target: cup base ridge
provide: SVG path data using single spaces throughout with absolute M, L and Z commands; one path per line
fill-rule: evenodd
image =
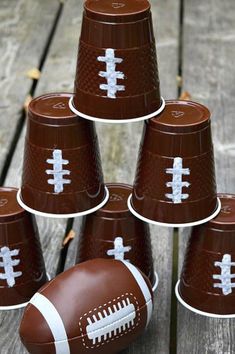
M 176 285 L 175 288 L 175 294 L 178 300 L 181 304 L 183 306 L 192 312 L 197 313 L 195 314 L 201 315 L 206 317 L 215 318 L 227 319 L 231 318 L 235 318 L 235 314 L 228 314 L 224 315 L 212 313 L 205 312 L 195 308 L 186 303 L 182 298 L 179 293 L 179 290 L 180 280 L 179 280 Z
M 166 227 L 176 228 L 183 227 L 190 227 L 200 225 L 205 223 L 216 217 L 219 213 L 221 209 L 221 202 L 219 198 L 217 198 L 217 201 L 218 205 L 215 211 L 208 217 L 204 219 L 198 220 L 194 222 L 186 223 L 167 223 L 155 221 L 147 218 L 138 213 L 133 207 L 131 203 L 132 195 L 133 194 L 131 194 L 128 199 L 128 207 L 132 214 L 141 220 L 148 223 L 155 225 Z
M 77 115 L 85 119 L 90 120 L 95 122 L 110 123 L 114 124 L 118 124 L 122 123 L 123 124 L 127 123 L 138 122 L 146 120 L 154 117 L 158 115 L 164 110 L 165 106 L 165 101 L 163 97 L 161 97 L 161 105 L 159 109 L 145 116 L 137 117 L 139 118 L 125 119 L 109 119 L 99 118 L 87 115 L 79 111 L 74 107 L 73 102 L 73 97 L 71 97 L 69 101 L 69 106 L 72 112 Z
M 93 208 L 86 210 L 82 212 L 73 213 L 69 214 L 55 214 L 43 212 L 38 211 L 29 207 L 25 204 L 24 203 L 21 198 L 21 190 L 20 188 L 17 194 L 17 200 L 20 206 L 24 209 L 32 214 L 45 217 L 52 218 L 72 218 L 76 217 L 83 216 L 90 214 L 98 210 L 104 206 L 107 202 L 109 198 L 109 192 L 106 186 L 105 185 L 105 189 L 106 195 L 104 199 L 100 204 Z

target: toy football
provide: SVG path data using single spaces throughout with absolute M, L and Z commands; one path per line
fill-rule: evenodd
M 80 264 L 61 274 L 39 290 L 31 300 L 25 311 L 21 324 L 20 331 L 21 340 L 29 352 L 33 354 L 49 354 L 116 353 L 127 347 L 131 343 L 144 331 L 150 321 L 153 305 L 153 296 L 150 283 L 146 276 L 130 263 L 125 261 L 95 259 Z

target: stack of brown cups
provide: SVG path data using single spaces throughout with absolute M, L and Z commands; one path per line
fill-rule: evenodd
M 18 194 L 18 202 L 25 209 L 32 213 L 49 217 L 69 217 L 78 216 L 93 212 L 105 204 L 108 199 L 108 191 L 104 185 L 97 136 L 95 130 L 94 123 L 82 119 L 72 113 L 69 108 L 68 103 L 72 95 L 63 93 L 55 93 L 41 96 L 31 101 L 29 106 L 27 132 L 26 136 L 23 168 L 22 185 L 21 189 Z
M 157 60 L 150 4 L 147 0 L 122 0 L 115 2 L 108 0 L 86 0 L 84 7 L 82 29 L 79 44 L 74 98 L 70 102 L 70 107 L 72 111 L 81 117 L 92 120 L 116 123 L 124 123 L 142 120 L 155 116 L 163 110 L 165 104 L 160 95 L 160 91 Z
M 89 215 L 84 218 L 82 228 L 79 237 L 79 242 L 77 254 L 77 263 L 83 262 L 95 258 L 103 258 L 121 260 L 125 260 L 130 262 L 137 267 L 149 278 L 154 290 L 157 288 L 158 280 L 158 275 L 154 273 L 150 233 L 148 225 L 131 214 L 127 206 L 127 200 L 132 189 L 131 186 L 123 184 L 107 184 L 110 197 L 106 205 L 93 214 Z
M 18 203 L 30 213 L 52 217 L 73 217 L 85 215 L 80 235 L 76 261 L 78 263 L 97 258 L 104 258 L 130 262 L 141 270 L 149 279 L 155 291 L 158 284 L 158 277 L 154 270 L 150 235 L 148 223 L 171 227 L 194 226 L 188 247 L 180 280 L 176 287 L 176 294 L 180 302 L 190 310 L 211 317 L 235 317 L 235 246 L 235 195 L 217 195 L 210 113 L 208 109 L 201 104 L 189 101 L 172 100 L 165 102 L 161 96 L 155 42 L 150 5 L 147 0 L 86 0 L 84 6 L 82 29 L 79 44 L 74 90 L 74 94 L 62 93 L 47 94 L 32 100 L 29 106 L 27 132 L 25 146 L 22 185 L 17 195 Z M 39 287 L 46 282 L 46 275 L 37 232 L 33 217 L 15 203 L 16 190 L 0 189 L 0 269 L 0 308 L 14 308 L 24 306 Z M 104 184 L 98 142 L 93 121 L 116 123 L 134 122 L 145 120 L 134 184 L 133 188 L 124 184 Z M 58 324 L 55 319 L 55 329 Z
M 0 310 L 6 310 L 17 309 L 26 306 L 29 301 L 39 288 L 47 282 L 47 277 L 35 218 L 19 206 L 16 200 L 17 189 L 13 188 L 0 188 Z
M 214 159 L 211 129 L 210 113 L 207 108 L 197 103 L 188 101 L 167 101 L 165 110 L 157 117 L 145 122 L 132 196 L 129 199 L 129 207 L 133 214 L 144 221 L 155 224 L 174 227 L 189 226 L 205 223 L 219 213 L 221 205 L 217 197 L 215 176 Z
M 193 228 L 191 236 L 188 245 L 180 280 L 176 287 L 176 294 L 179 301 L 188 309 L 199 314 L 210 317 L 225 318 L 231 318 L 235 317 L 235 226 L 235 195 L 219 195 L 222 205 L 221 213 L 214 219 L 203 225 Z

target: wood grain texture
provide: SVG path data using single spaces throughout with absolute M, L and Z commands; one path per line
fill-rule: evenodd
M 216 0 L 205 1 L 201 0 L 195 1 L 185 0 L 183 55 L 183 89 L 189 91 L 193 99 L 203 103 L 211 109 L 216 163 L 217 179 L 219 192 L 234 192 L 235 178 L 234 170 L 235 156 L 234 128 L 235 94 L 235 69 L 234 65 L 235 47 L 235 4 L 233 0 L 223 2 Z M 235 320 L 226 320 L 210 319 L 191 313 L 179 305 L 178 320 L 178 353 L 202 353 L 219 354 L 235 352 L 234 331 Z M 181 269 L 184 253 L 190 230 L 186 229 L 180 231 L 180 260 L 179 269 Z
M 3 17 L 5 28 L 1 27 L 3 23 L 0 24 L 1 39 L 11 46 L 11 41 L 18 44 L 12 52 L 6 53 L 9 57 L 1 56 L 0 63 L 3 59 L 7 62 L 2 67 L 6 70 L 5 81 L 0 81 L 0 87 L 7 88 L 2 90 L 1 113 L 3 114 L 0 125 L 3 136 L 0 141 L 2 149 L 1 148 L 0 163 L 4 160 L 12 138 L 14 130 L 13 128 L 19 118 L 25 98 L 33 82 L 26 77 L 26 72 L 33 67 L 38 65 L 55 19 L 59 6 L 58 1 L 24 1 L 18 0 L 16 1 L 3 1 L 0 5 L 0 12 Z M 47 269 L 51 277 L 55 275 L 56 270 L 59 259 L 61 246 L 65 230 L 66 220 L 58 220 L 37 217 L 37 220 Z M 18 335 L 18 329 L 23 310 L 0 312 L 0 350 L 1 354 L 22 354 L 27 352 L 21 344 Z M 5 185 L 19 187 L 21 178 L 21 169 L 23 157 L 23 152 L 25 129 L 24 129 L 18 143 L 6 178 Z M 41 82 L 47 81 L 48 77 L 42 75 Z M 4 30 L 7 34 L 5 39 L 4 35 Z M 40 91 L 40 84 L 36 93 Z M 1 46 L 0 51 L 4 49 Z M 11 12 L 14 14 L 13 19 Z
M 0 114 L 1 118 L 0 125 L 0 145 L 1 149 L 0 160 L 0 170 L 1 170 L 10 148 L 17 124 L 21 116 L 24 103 L 33 81 L 27 77 L 27 72 L 31 69 L 39 66 L 49 34 L 54 22 L 59 6 L 58 0 L 45 1 L 37 0 L 32 1 L 28 0 L 2 0 L 0 3 L 0 66 L 1 70 L 0 79 L 0 89 L 1 93 L 0 104 Z

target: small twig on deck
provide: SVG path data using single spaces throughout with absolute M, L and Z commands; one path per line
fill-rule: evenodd
M 41 71 L 37 68 L 33 68 L 29 70 L 26 74 L 28 78 L 35 80 L 39 80 L 41 76 Z
M 62 245 L 63 245 L 63 247 L 67 246 L 67 244 L 68 244 L 75 238 L 76 234 L 74 230 L 70 230 L 66 237 L 65 238 Z
M 182 93 L 179 98 L 181 100 L 191 100 L 192 98 L 191 94 L 187 91 L 186 91 L 182 92 Z

